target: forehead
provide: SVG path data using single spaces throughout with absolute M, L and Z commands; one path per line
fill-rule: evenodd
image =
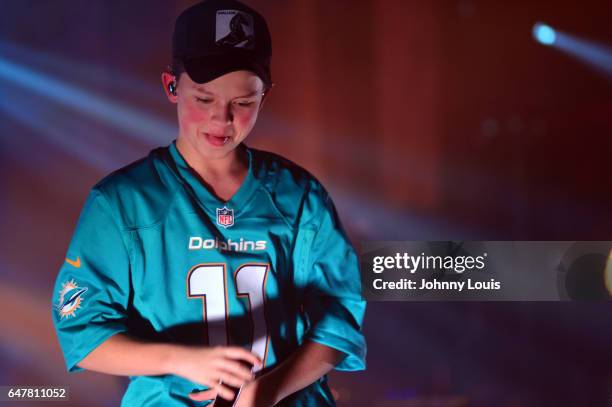
M 201 84 L 195 82 L 189 77 L 187 73 L 182 74 L 187 78 L 188 85 L 192 90 L 205 93 L 209 93 L 225 95 L 235 94 L 242 95 L 260 92 L 263 90 L 263 81 L 255 74 L 249 71 L 234 71 L 223 75 L 209 82 Z

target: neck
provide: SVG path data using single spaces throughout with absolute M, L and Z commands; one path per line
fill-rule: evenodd
M 230 176 L 234 176 L 242 174 L 248 167 L 248 154 L 245 147 L 241 144 L 225 156 L 214 158 L 203 157 L 194 149 L 183 138 L 179 137 L 176 142 L 176 146 L 178 150 L 190 167 L 194 169 L 204 180 L 222 178 Z

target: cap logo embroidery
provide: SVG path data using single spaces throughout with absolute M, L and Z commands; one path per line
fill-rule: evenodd
M 250 49 L 254 49 L 254 21 L 251 15 L 238 10 L 218 10 L 216 14 L 216 30 L 215 41 L 218 46 L 230 47 Z

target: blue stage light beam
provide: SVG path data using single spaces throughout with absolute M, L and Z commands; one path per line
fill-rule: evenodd
M 150 145 L 165 145 L 176 135 L 177 130 L 175 125 L 166 120 L 160 119 L 127 105 L 93 94 L 29 68 L 0 58 L 0 78 L 78 111 L 100 120 L 132 135 Z
M 572 56 L 587 65 L 602 73 L 612 80 L 612 47 L 590 40 L 585 39 L 553 28 L 543 23 L 536 23 L 533 28 L 532 32 L 534 37 L 539 43 L 550 46 Z
M 555 47 L 578 59 L 582 62 L 605 74 L 610 79 L 612 79 L 612 49 L 608 46 L 567 34 L 559 33 L 558 38 L 555 44 Z
M 39 49 L 35 49 L 0 40 L 0 53 L 6 60 L 17 61 L 29 67 L 58 77 L 69 78 L 72 83 L 108 88 L 112 86 L 121 89 L 121 93 L 132 95 L 140 100 L 159 101 L 159 107 L 165 102 L 160 82 L 154 84 L 119 71 L 112 67 L 96 65 L 68 58 Z
M 115 155 L 101 153 L 99 149 L 93 148 L 91 142 L 79 135 L 84 133 L 74 133 L 58 127 L 53 123 L 58 123 L 62 120 L 55 121 L 48 118 L 47 115 L 54 115 L 54 110 L 50 109 L 43 110 L 30 103 L 26 105 L 18 100 L 6 98 L 0 98 L 0 111 L 4 112 L 20 124 L 45 138 L 46 140 L 59 147 L 64 151 L 80 160 L 82 163 L 103 173 L 109 172 L 125 164 L 118 161 Z M 86 133 L 91 135 L 91 129 Z M 1 137 L 8 137 L 4 133 Z

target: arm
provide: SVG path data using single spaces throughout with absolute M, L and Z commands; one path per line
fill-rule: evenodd
M 365 305 L 360 293 L 361 291 L 358 260 L 355 252 L 344 232 L 332 201 L 323 189 L 311 195 L 313 201 L 308 207 L 321 208 L 309 227 L 302 227 L 297 238 L 309 249 L 295 251 L 305 258 L 296 258 L 296 276 L 294 282 L 302 296 L 303 310 L 310 326 L 308 328 L 301 346 L 282 363 L 247 387 L 257 387 L 256 406 L 267 406 L 277 402 L 313 383 L 334 368 L 341 370 L 359 370 L 365 368 L 365 343 L 361 329 Z
M 345 355 L 339 351 L 324 345 L 308 340 L 306 340 L 292 355 L 275 369 L 258 379 L 249 386 L 255 387 L 256 400 L 269 400 L 272 406 L 286 397 L 310 385 L 333 369 L 342 359 Z
M 271 371 L 246 385 L 241 392 L 238 401 L 237 407 L 249 407 L 253 406 L 262 407 L 273 406 L 286 397 L 308 386 L 330 371 L 346 356 L 341 352 L 329 347 L 312 341 L 306 340 L 291 356 Z M 213 390 L 190 394 L 191 399 L 200 401 L 215 398 L 216 392 Z
M 253 364 L 259 365 L 260 361 L 255 355 L 239 347 L 199 347 L 159 343 L 148 343 L 133 338 L 123 333 L 119 333 L 112 336 L 96 348 L 79 363 L 79 367 L 108 374 L 127 376 L 128 375 L 157 375 L 174 374 L 215 389 L 222 397 L 230 399 L 234 396 L 233 391 L 223 384 L 219 384 L 220 379 L 227 384 L 237 387 L 252 379 L 252 374 L 248 369 L 240 365 L 239 360 L 244 360 Z
M 93 188 L 87 198 L 68 249 L 66 261 L 61 268 L 55 282 L 52 315 L 60 345 L 64 354 L 67 370 L 71 372 L 87 369 L 114 375 L 159 375 L 172 374 L 183 377 L 193 382 L 213 388 L 226 398 L 233 398 L 233 392 L 227 386 L 219 384 L 221 380 L 229 385 L 239 386 L 252 379 L 251 371 L 240 364 L 241 360 L 256 365 L 260 364 L 258 357 L 241 348 L 229 347 L 186 346 L 140 341 L 128 335 L 128 310 L 131 290 L 129 247 L 123 233 L 124 227 L 116 220 L 122 218 L 116 214 L 101 188 Z
M 108 374 L 124 376 L 139 375 L 162 375 L 171 373 L 173 355 L 179 350 L 177 345 L 144 342 L 134 339 L 124 333 L 118 333 L 109 338 L 90 353 L 77 365 L 81 368 Z

